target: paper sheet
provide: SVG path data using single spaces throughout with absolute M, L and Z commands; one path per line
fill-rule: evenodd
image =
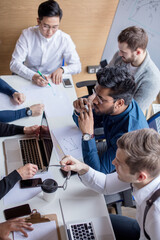
M 78 127 L 76 126 L 66 126 L 68 127 L 63 127 L 58 129 L 54 129 L 53 128 L 52 133 L 56 138 L 65 155 L 71 155 L 76 158 L 80 160 L 82 160 L 82 143 L 81 145 L 82 134 Z
M 37 187 L 31 188 L 21 189 L 18 181 L 13 188 L 5 195 L 3 201 L 4 201 L 4 205 L 15 204 L 21 203 L 27 201 L 31 199 L 35 196 L 41 192 L 41 187 Z M 42 182 L 43 181 L 48 178 L 52 178 L 54 177 L 50 174 L 52 173 L 47 172 L 47 173 L 35 175 L 33 178 L 42 178 Z
M 32 231 L 26 231 L 28 235 L 28 238 L 24 237 L 21 232 L 14 232 L 14 240 L 25 240 L 23 239 L 32 240 L 58 240 L 58 236 L 56 227 L 56 223 L 55 221 L 51 221 L 49 222 L 34 224 L 31 226 L 35 229 Z

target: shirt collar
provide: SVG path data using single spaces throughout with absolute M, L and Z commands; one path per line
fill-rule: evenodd
M 54 39 L 57 34 L 58 30 L 55 32 L 51 38 L 45 38 L 41 33 L 39 29 L 39 26 L 38 28 L 38 32 L 39 36 L 43 41 L 48 42 L 49 42 Z
M 142 188 L 140 189 L 135 189 L 137 188 L 133 187 L 133 195 L 136 201 L 136 204 L 140 206 L 142 203 L 143 202 L 147 200 L 152 195 L 154 191 L 154 188 L 156 191 L 156 187 L 157 189 L 160 185 L 160 175 L 157 177 L 148 184 Z
M 108 115 L 109 119 L 115 120 L 115 121 L 120 119 L 126 115 L 128 115 L 128 114 L 131 110 L 133 106 L 133 99 L 132 101 L 129 105 L 125 111 L 117 115 L 110 115 L 109 116 Z

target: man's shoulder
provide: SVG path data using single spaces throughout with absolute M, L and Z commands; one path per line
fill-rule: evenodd
M 28 28 L 23 30 L 22 33 L 23 35 L 27 37 L 27 36 L 31 36 L 32 34 L 32 36 L 36 34 L 37 34 L 38 30 L 38 26 L 32 26 L 34 27 L 30 27 Z
M 136 129 L 143 128 L 148 128 L 148 124 L 146 119 L 142 111 L 137 102 L 133 99 L 131 105 L 131 107 L 132 105 L 131 110 L 128 115 L 129 115 L 129 121 L 135 124 L 132 125 L 134 126 L 132 127 Z
M 57 32 L 57 36 L 60 37 L 65 40 L 70 40 L 71 39 L 70 35 L 66 33 L 61 30 L 58 30 Z

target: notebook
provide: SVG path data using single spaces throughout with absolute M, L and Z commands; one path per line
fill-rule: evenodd
M 60 206 L 63 222 L 65 230 L 66 239 L 69 240 L 90 240 L 112 240 L 115 238 L 109 233 L 107 233 L 107 227 L 108 221 L 106 216 L 82 220 L 79 221 L 69 222 L 66 223 L 64 215 L 64 213 L 61 201 L 60 199 L 59 202 Z
M 14 170 L 28 163 L 32 163 L 37 165 L 38 167 L 38 172 L 45 171 L 49 165 L 51 157 L 53 146 L 53 144 L 49 130 L 48 123 L 46 118 L 45 111 L 42 116 L 41 126 L 40 131 L 40 133 L 38 137 L 27 137 L 25 136 L 9 139 L 4 140 L 4 149 L 5 153 L 6 165 L 7 172 L 8 174 Z

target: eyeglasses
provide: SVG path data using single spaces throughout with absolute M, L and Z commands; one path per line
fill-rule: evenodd
M 58 186 L 58 188 L 63 188 L 63 190 L 66 190 L 67 186 L 67 182 L 70 178 L 71 174 L 71 172 L 70 170 L 67 174 L 67 176 L 62 186 Z
M 45 31 L 49 31 L 50 30 L 54 31 L 58 29 L 59 25 L 54 26 L 52 27 L 48 25 L 42 23 L 41 25 L 43 30 Z
M 108 100 L 101 98 L 103 97 L 98 96 L 95 90 L 96 89 L 92 89 L 92 91 L 95 96 L 96 97 L 97 97 L 99 103 L 102 104 L 105 102 L 114 102 L 114 98 L 113 100 Z

